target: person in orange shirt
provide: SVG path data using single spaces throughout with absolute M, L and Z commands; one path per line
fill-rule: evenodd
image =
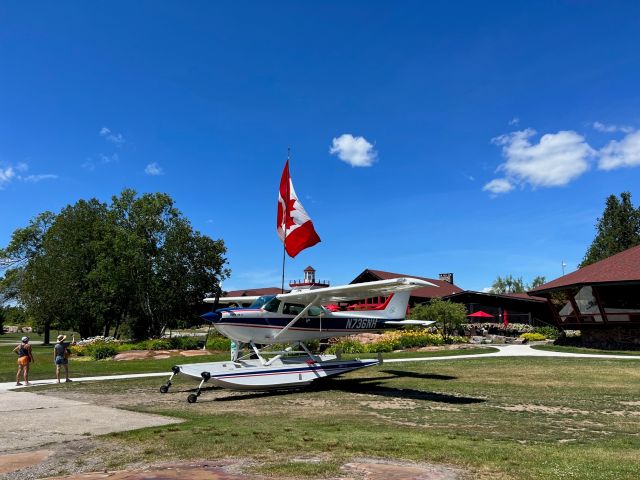
M 29 343 L 29 337 L 23 336 L 21 342 L 13 351 L 18 354 L 18 368 L 16 376 L 16 385 L 23 385 L 20 382 L 20 376 L 23 375 L 24 385 L 30 385 L 28 379 L 29 367 L 31 362 L 34 362 L 34 358 L 31 345 Z

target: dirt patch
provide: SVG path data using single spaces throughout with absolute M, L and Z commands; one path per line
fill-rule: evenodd
M 393 400 L 381 401 L 363 401 L 359 402 L 360 405 L 365 406 L 371 409 L 376 410 L 409 410 L 417 408 L 417 402 L 410 400 L 398 398 Z
M 524 412 L 542 413 L 553 414 L 576 414 L 587 415 L 591 413 L 591 412 L 583 410 L 579 410 L 566 407 L 554 407 L 542 405 L 528 404 L 517 404 L 519 405 L 503 406 L 496 407 L 507 411 Z
M 463 471 L 442 465 L 432 464 L 419 464 L 364 460 L 360 461 L 356 461 L 345 464 L 340 468 L 351 478 L 358 478 L 364 480 L 454 480 L 462 478 Z

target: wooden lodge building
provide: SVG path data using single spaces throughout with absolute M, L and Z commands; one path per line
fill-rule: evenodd
M 416 278 L 430 282 L 436 285 L 435 287 L 431 286 L 420 288 L 412 291 L 408 306 L 410 307 L 427 302 L 433 298 L 438 298 L 458 292 L 462 292 L 462 289 L 453 284 L 453 273 L 440 274 L 438 279 L 428 278 L 407 274 L 402 274 L 370 269 L 366 269 L 353 279 L 349 284 L 353 284 L 406 277 Z M 382 297 L 364 299 L 362 302 L 356 302 L 357 308 L 374 308 L 383 304 L 386 299 Z
M 525 293 L 498 294 L 472 291 L 463 291 L 442 297 L 447 300 L 457 303 L 463 303 L 466 307 L 470 323 L 491 323 L 504 324 L 505 320 L 509 323 L 518 323 L 536 326 L 556 326 L 555 318 L 549 305 L 544 298 L 532 297 Z
M 577 270 L 531 290 L 528 294 L 546 299 L 551 307 L 558 325 L 563 329 L 580 330 L 583 344 L 590 346 L 606 348 L 631 348 L 640 349 L 640 246 L 636 246 L 605 259 Z

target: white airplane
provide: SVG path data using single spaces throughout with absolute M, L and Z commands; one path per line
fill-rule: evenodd
M 159 389 L 163 393 L 168 392 L 175 374 L 182 373 L 202 380 L 195 394 L 188 395 L 188 403 L 196 402 L 205 383 L 210 381 L 217 387 L 244 390 L 282 389 L 305 386 L 318 379 L 381 363 L 381 357 L 376 360 L 343 360 L 335 355 L 313 355 L 303 342 L 366 332 L 375 332 L 407 325 L 429 326 L 433 321 L 405 320 L 408 302 L 412 290 L 435 284 L 415 278 L 400 278 L 349 285 L 293 291 L 289 293 L 263 297 L 204 298 L 205 303 L 233 303 L 255 301 L 249 308 L 225 308 L 203 315 L 222 334 L 237 343 L 250 345 L 250 354 L 240 357 L 237 349 L 230 361 L 182 365 L 174 366 L 168 382 Z M 388 296 L 387 301 L 378 308 L 368 310 L 331 312 L 321 305 L 358 300 L 378 296 Z M 288 347 L 271 350 L 267 346 L 283 345 Z

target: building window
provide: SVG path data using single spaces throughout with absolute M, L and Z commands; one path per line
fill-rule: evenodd
M 631 320 L 640 320 L 640 285 L 616 285 L 614 286 L 603 286 L 597 287 L 597 292 L 599 297 L 608 321 L 613 322 L 627 322 Z
M 588 322 L 603 322 L 598 306 L 597 301 L 593 294 L 592 287 L 590 286 L 583 287 L 575 294 L 574 299 L 577 306 L 580 311 L 581 317 L 582 320 Z

